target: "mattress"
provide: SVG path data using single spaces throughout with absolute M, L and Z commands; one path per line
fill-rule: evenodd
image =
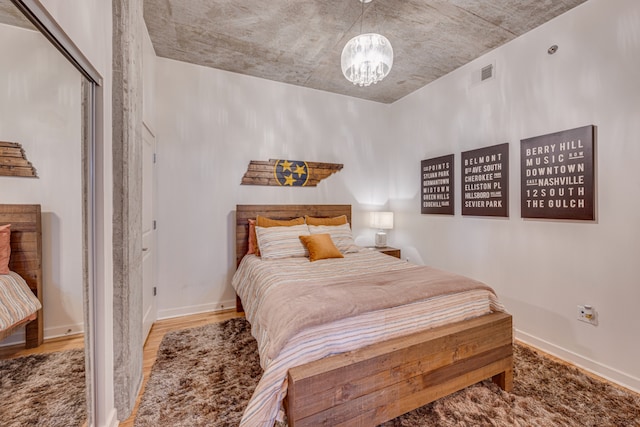
M 385 274 L 418 268 L 413 264 L 373 251 L 364 249 L 356 253 L 348 254 L 342 259 L 333 259 L 311 262 L 304 257 L 265 261 L 253 255 L 245 256 L 231 282 L 242 300 L 246 315 L 258 344 L 263 375 L 244 413 L 241 426 L 272 426 L 283 414 L 281 405 L 287 391 L 287 373 L 289 368 L 328 356 L 352 350 L 383 341 L 438 326 L 479 316 L 504 309 L 493 292 L 487 287 L 456 293 L 435 296 L 401 305 L 383 308 L 350 316 L 343 316 L 327 323 L 310 326 L 294 333 L 276 354 L 270 351 L 269 326 L 261 324 L 263 310 L 268 296 L 284 285 L 303 287 L 319 282 L 323 283 L 334 278 L 343 282 L 366 275 Z M 288 301 L 282 300 L 282 310 L 304 310 L 304 307 L 291 307 Z M 313 301 L 313 296 L 309 295 L 308 301 Z

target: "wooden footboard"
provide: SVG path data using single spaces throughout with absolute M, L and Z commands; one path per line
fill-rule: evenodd
M 428 330 L 323 359 L 290 369 L 288 380 L 288 394 L 285 400 L 289 427 L 312 426 L 375 426 L 480 381 L 490 378 L 508 392 L 512 389 L 513 368 L 512 343 L 512 317 L 505 313 L 494 313 L 480 317 Z

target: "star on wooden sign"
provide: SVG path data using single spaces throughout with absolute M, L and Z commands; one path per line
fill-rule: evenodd
M 321 180 L 342 169 L 343 164 L 310 162 L 295 160 L 281 160 L 271 159 L 268 161 L 260 161 L 252 160 L 249 164 L 241 183 L 243 185 L 289 186 L 303 186 L 312 187 L 317 185 Z

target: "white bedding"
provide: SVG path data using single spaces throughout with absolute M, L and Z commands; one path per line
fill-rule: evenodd
M 359 252 L 345 255 L 344 259 L 333 259 L 311 262 L 306 258 L 293 258 L 265 261 L 253 255 L 245 256 L 232 280 L 232 284 L 242 300 L 247 318 L 252 325 L 252 333 L 258 342 L 261 363 L 264 373 L 244 413 L 240 426 L 272 426 L 282 413 L 281 404 L 287 389 L 287 373 L 290 368 L 331 355 L 352 350 L 382 341 L 448 323 L 459 321 L 504 309 L 493 293 L 486 290 L 477 290 L 431 298 L 398 307 L 394 307 L 342 319 L 306 329 L 293 336 L 274 358 L 267 357 L 264 349 L 268 340 L 265 329 L 256 321 L 262 297 L 270 288 L 289 282 L 299 286 L 329 277 L 344 277 L 413 268 L 411 264 L 380 253 L 364 249 Z M 286 301 L 282 301 L 282 310 L 288 309 Z

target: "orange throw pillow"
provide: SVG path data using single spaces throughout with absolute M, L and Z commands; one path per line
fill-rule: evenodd
M 305 218 L 307 225 L 318 226 L 323 225 L 327 226 L 342 225 L 348 223 L 346 215 L 342 215 L 335 217 L 317 217 L 305 216 Z
M 10 240 L 10 227 L 11 223 L 6 225 L 0 226 L 0 274 L 9 274 L 9 263 L 11 251 Z
M 333 258 L 344 258 L 344 257 L 338 248 L 334 244 L 329 234 L 317 234 L 306 236 L 302 235 L 298 237 L 307 248 L 309 252 L 309 258 L 311 262 L 324 259 Z
M 265 217 L 258 215 L 256 219 L 256 225 L 262 227 L 287 226 L 302 225 L 306 223 L 303 217 L 300 217 L 288 220 L 281 220 L 273 219 Z
M 248 220 L 249 225 L 249 229 L 248 248 L 247 255 L 252 254 L 256 254 L 254 255 L 260 256 L 260 254 L 257 241 L 257 237 L 255 228 L 256 220 L 252 219 Z

